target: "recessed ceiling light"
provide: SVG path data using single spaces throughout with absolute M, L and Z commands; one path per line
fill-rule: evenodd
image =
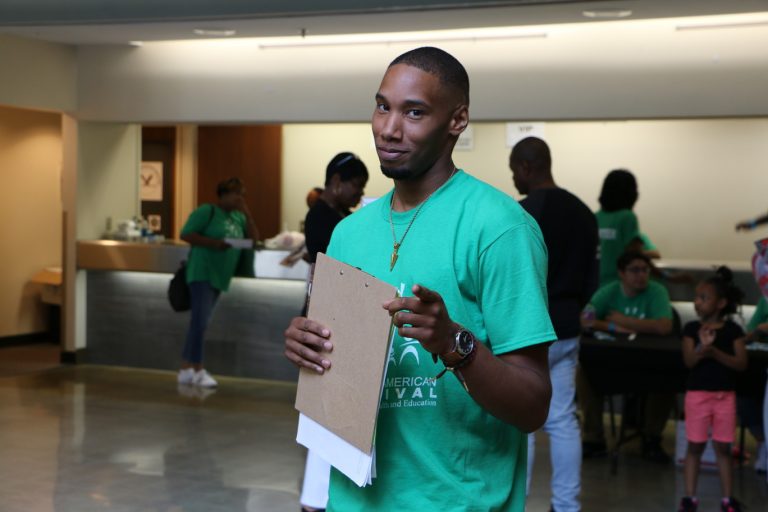
M 370 38 L 356 38 L 351 40 L 331 38 L 321 38 L 294 40 L 260 44 L 259 48 L 264 50 L 273 49 L 311 47 L 349 46 L 372 45 L 409 44 L 447 42 L 473 42 L 497 40 L 516 40 L 548 38 L 548 33 L 528 33 L 526 34 L 501 34 L 459 35 L 415 36 L 411 34 L 407 34 L 402 37 L 393 36 L 388 34 L 383 38 L 378 37 Z
M 584 17 L 595 19 L 620 19 L 630 17 L 633 13 L 633 11 L 628 9 L 595 9 L 591 10 L 585 10 L 581 12 Z
M 210 28 L 208 29 L 198 28 L 193 30 L 194 34 L 199 36 L 210 37 L 228 37 L 232 36 L 236 34 L 236 30 L 232 29 Z
M 143 46 L 144 42 L 142 41 L 129 41 L 129 43 L 128 43 L 130 46 L 139 47 Z
M 677 31 L 710 29 L 722 29 L 743 28 L 747 28 L 768 26 L 768 21 L 748 21 L 746 22 L 720 23 L 702 24 L 697 24 L 679 25 L 675 27 Z

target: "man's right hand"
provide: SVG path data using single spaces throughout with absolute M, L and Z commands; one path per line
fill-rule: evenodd
M 331 362 L 322 354 L 332 352 L 333 346 L 330 340 L 331 334 L 330 330 L 316 322 L 303 317 L 294 317 L 284 334 L 285 338 L 285 357 L 300 368 L 307 368 L 322 374 L 331 367 Z

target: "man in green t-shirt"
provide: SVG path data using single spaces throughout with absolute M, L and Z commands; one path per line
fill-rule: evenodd
M 661 284 L 650 280 L 651 261 L 643 252 L 627 252 L 619 257 L 617 264 L 619 279 L 600 288 L 593 296 L 588 307 L 593 311 L 593 315 L 583 315 L 582 324 L 585 328 L 612 333 L 638 333 L 664 336 L 671 333 L 673 328 L 673 314 L 668 292 Z M 587 375 L 581 370 L 577 379 L 578 394 L 584 418 L 583 439 L 583 456 L 587 458 L 605 453 L 605 440 L 603 428 L 603 409 L 604 397 L 590 386 Z M 665 463 L 671 460 L 661 447 L 661 436 L 674 403 L 675 395 L 668 393 L 652 393 L 647 395 L 644 414 L 643 435 L 643 456 L 655 462 Z
M 371 486 L 360 488 L 334 470 L 331 479 L 329 511 L 523 511 L 525 506 L 526 436 L 545 422 L 551 393 L 547 357 L 548 343 L 556 338 L 547 312 L 546 249 L 536 222 L 507 195 L 455 168 L 452 159 L 453 146 L 468 122 L 469 82 L 463 66 L 453 57 L 437 48 L 420 48 L 400 55 L 388 68 L 377 93 L 372 128 L 383 174 L 394 180 L 394 191 L 343 220 L 335 230 L 327 253 L 397 287 L 403 296 L 384 305 L 397 326 L 382 395 L 376 435 L 376 477 Z M 333 333 L 309 319 L 295 318 L 286 332 L 286 355 L 295 365 L 322 373 L 333 370 Z M 436 377 L 446 368 L 453 370 L 440 379 Z

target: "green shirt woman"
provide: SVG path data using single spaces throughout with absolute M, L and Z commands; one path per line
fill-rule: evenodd
M 205 387 L 216 387 L 218 382 L 203 368 L 203 345 L 205 332 L 221 291 L 227 291 L 236 270 L 241 251 L 230 246 L 226 239 L 247 238 L 253 240 L 258 239 L 258 231 L 244 199 L 245 188 L 239 178 L 231 178 L 217 185 L 217 204 L 205 204 L 193 211 L 182 230 L 180 237 L 191 245 L 187 266 L 187 280 L 190 292 L 191 306 L 190 322 L 182 357 L 182 364 L 178 376 L 178 384 Z

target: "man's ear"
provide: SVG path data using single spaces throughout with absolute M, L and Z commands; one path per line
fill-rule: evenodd
M 454 110 L 451 120 L 449 132 L 453 135 L 458 137 L 466 128 L 469 122 L 468 105 L 461 105 Z

